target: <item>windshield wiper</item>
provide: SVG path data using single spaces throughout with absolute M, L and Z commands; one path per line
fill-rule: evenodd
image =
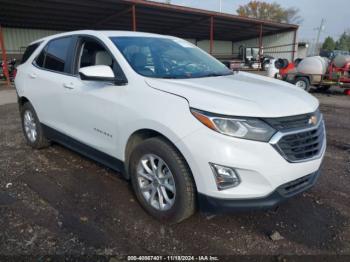
M 166 79 L 185 79 L 198 78 L 213 77 L 217 77 L 231 75 L 233 74 L 233 72 L 231 73 L 226 73 L 222 74 L 216 73 L 210 73 L 203 75 L 199 75 L 185 76 L 187 75 L 179 76 L 170 75 L 166 76 L 162 76 L 159 78 Z
M 163 76 L 158 78 L 167 79 L 180 79 L 178 77 L 170 76 Z
M 231 75 L 233 74 L 233 72 L 231 73 L 226 73 L 222 74 L 216 73 L 211 73 L 204 75 L 199 76 L 200 78 L 209 77 L 217 77 Z
M 168 75 L 170 76 L 162 76 L 158 78 L 167 79 L 186 79 L 191 77 L 185 76 L 174 76 Z

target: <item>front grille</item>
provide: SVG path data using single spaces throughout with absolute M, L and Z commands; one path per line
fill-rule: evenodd
M 289 134 L 284 136 L 277 142 L 276 147 L 280 152 L 288 161 L 293 162 L 297 162 L 302 161 L 316 157 L 320 154 L 323 147 L 325 133 L 324 126 L 323 122 L 316 128 L 311 130 L 303 131 L 296 133 Z
M 311 187 L 314 183 L 319 173 L 320 172 L 316 172 L 311 174 L 300 178 L 293 181 L 287 183 L 283 185 L 278 188 L 278 192 L 282 195 L 286 197 L 288 197 L 297 194 L 302 191 L 303 191 L 309 187 Z
M 316 111 L 312 113 L 294 116 L 285 117 L 277 118 L 265 118 L 264 120 L 269 124 L 276 129 L 280 131 L 287 131 L 295 129 L 299 129 L 312 127 L 313 125 L 314 124 L 310 123 L 310 119 L 313 115 L 314 116 L 319 120 L 321 119 L 321 114 L 319 110 Z

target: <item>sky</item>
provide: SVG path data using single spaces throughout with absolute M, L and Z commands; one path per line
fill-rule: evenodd
M 299 29 L 298 35 L 299 41 L 308 41 L 313 42 L 317 35 L 317 29 L 320 25 L 323 17 L 325 20 L 325 27 L 320 39 L 323 41 L 325 37 L 330 36 L 336 39 L 346 30 L 350 29 L 349 17 L 350 18 L 349 0 L 331 0 L 333 1 L 325 0 L 263 0 L 267 2 L 275 2 L 286 8 L 291 7 L 296 7 L 300 9 L 300 16 L 304 19 Z M 220 0 L 171 0 L 171 3 L 185 6 L 216 11 L 220 11 Z M 222 12 L 233 14 L 236 14 L 237 8 L 241 5 L 247 4 L 250 0 L 222 0 Z M 163 0 L 153 0 L 159 2 L 166 2 Z

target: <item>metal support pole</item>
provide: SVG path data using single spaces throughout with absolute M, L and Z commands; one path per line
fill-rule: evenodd
M 316 41 L 314 48 L 314 55 L 319 55 L 320 52 L 319 43 L 321 32 L 324 31 L 325 27 L 325 20 L 326 19 L 322 18 L 321 23 L 319 28 L 317 28 L 318 31 Z
M 295 54 L 297 51 L 297 46 L 296 42 L 297 34 L 297 30 L 294 31 L 293 42 L 293 46 L 292 57 L 292 61 L 291 61 L 292 63 L 295 59 Z
M 263 26 L 264 25 L 260 24 L 259 33 L 259 62 L 261 63 L 262 58 L 263 54 L 263 47 L 262 44 L 263 46 L 262 38 L 263 30 Z M 262 68 L 263 67 L 259 68 L 262 69 Z
M 212 15 L 210 18 L 210 54 L 213 54 L 214 44 L 214 18 Z
M 136 5 L 134 5 L 136 4 L 132 5 L 132 25 L 133 31 L 137 31 L 136 15 Z
M 2 54 L 3 70 L 3 72 L 6 78 L 7 85 L 10 86 L 10 80 L 9 73 L 7 65 L 7 60 L 6 49 L 5 47 L 3 33 L 1 25 L 0 26 L 0 46 Z
M 263 54 L 262 38 L 262 24 L 260 24 L 259 31 L 259 63 L 261 64 L 260 69 L 261 71 L 262 69 L 262 60 L 261 62 Z

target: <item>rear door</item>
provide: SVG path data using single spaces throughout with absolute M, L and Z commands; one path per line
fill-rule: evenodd
M 64 131 L 67 130 L 62 112 L 62 101 L 65 90 L 71 88 L 70 84 L 72 83 L 74 77 L 72 74 L 72 54 L 75 44 L 75 37 L 71 36 L 66 36 L 50 40 L 33 62 L 33 66 L 31 66 L 27 73 L 27 79 L 30 84 L 30 99 L 39 117 L 40 121 L 50 127 L 60 131 Z

